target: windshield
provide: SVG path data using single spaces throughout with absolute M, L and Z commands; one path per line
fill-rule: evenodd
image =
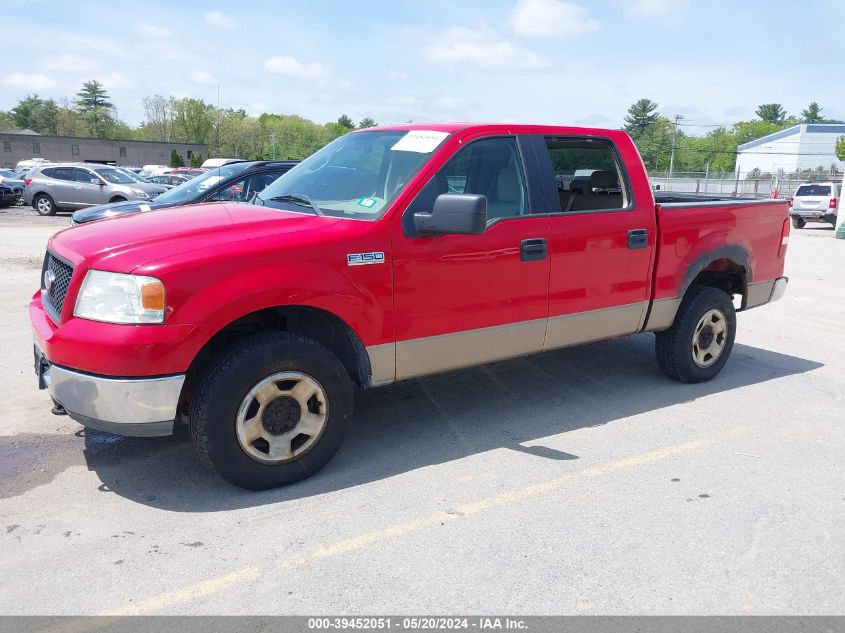
M 798 196 L 831 196 L 831 187 L 826 185 L 805 185 L 799 187 L 795 195 Z
M 257 204 L 310 213 L 314 204 L 326 215 L 374 220 L 379 218 L 389 205 L 449 135 L 444 132 L 418 130 L 408 131 L 374 131 L 347 133 L 321 149 L 267 187 L 257 198 Z
M 10 170 L 0 170 L 0 177 L 2 177 L 10 179 L 19 179 L 19 175 L 16 173 Z
M 190 201 L 202 194 L 219 182 L 242 173 L 246 168 L 243 163 L 239 163 L 215 169 L 191 178 L 187 181 L 160 195 L 156 198 L 157 202 L 173 203 L 178 204 Z
M 116 168 L 116 171 L 119 171 L 135 182 L 143 183 L 147 183 L 147 181 L 137 175 L 136 173 L 124 168 Z
M 116 184 L 129 184 L 137 182 L 127 174 L 129 173 L 116 169 L 98 169 L 94 171 L 107 181 Z

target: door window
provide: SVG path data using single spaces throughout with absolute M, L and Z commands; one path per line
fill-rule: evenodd
M 43 170 L 42 174 L 47 177 L 60 180 L 71 181 L 75 180 L 74 176 L 73 169 L 60 167 L 61 168 L 52 168 Z
M 488 208 L 488 221 L 521 216 L 529 213 L 527 187 L 516 139 L 512 137 L 482 139 L 468 144 L 457 152 L 432 178 L 409 206 L 405 217 L 410 218 L 417 211 L 430 212 L 438 195 L 449 193 L 481 194 L 487 196 Z
M 82 169 L 74 169 L 75 180 L 80 183 L 88 184 L 92 184 L 92 179 L 99 181 L 92 173 Z
M 555 138 L 547 137 L 545 141 L 554 175 L 561 212 L 576 212 L 614 210 L 622 210 L 628 206 L 629 194 L 624 176 L 611 144 L 605 141 L 589 139 Z

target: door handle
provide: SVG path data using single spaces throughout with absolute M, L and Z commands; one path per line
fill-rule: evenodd
M 633 229 L 628 231 L 628 249 L 632 250 L 646 248 L 648 245 L 648 233 L 647 229 Z
M 521 241 L 520 254 L 521 261 L 537 261 L 544 260 L 547 255 L 547 244 L 545 238 L 535 238 L 531 239 L 526 239 Z

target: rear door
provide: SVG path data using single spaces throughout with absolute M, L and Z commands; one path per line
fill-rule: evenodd
M 641 167 L 636 174 L 628 174 L 618 146 L 609 138 L 577 136 L 554 137 L 536 135 L 533 139 L 545 182 L 549 208 L 554 211 L 550 218 L 550 260 L 549 319 L 544 349 L 550 349 L 633 333 L 641 328 L 650 300 L 650 276 L 653 263 L 656 227 L 653 198 L 647 190 L 633 191 L 630 182 L 648 182 Z M 625 147 L 631 154 L 629 164 L 641 165 L 633 149 Z
M 391 225 L 394 262 L 394 296 L 396 339 L 396 378 L 402 379 L 541 351 L 547 318 L 549 260 L 545 252 L 549 236 L 549 221 L 537 177 L 536 160 L 516 136 L 497 136 L 465 141 L 459 150 L 445 163 L 407 207 L 400 221 Z M 488 223 L 484 234 L 422 237 L 414 233 L 413 214 L 419 211 L 430 212 L 438 195 L 445 193 L 470 193 L 487 195 Z
M 69 167 L 55 167 L 43 169 L 41 173 L 45 178 L 44 186 L 46 190 L 58 205 L 65 208 L 77 208 L 74 206 L 75 192 L 74 188 L 75 182 L 75 177 L 73 168 Z

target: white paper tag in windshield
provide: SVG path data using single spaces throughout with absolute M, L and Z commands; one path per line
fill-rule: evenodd
M 140 204 L 139 207 L 140 211 L 144 212 L 152 210 L 151 209 L 151 207 L 147 204 Z
M 390 149 L 394 151 L 404 151 L 422 153 L 431 153 L 449 134 L 445 132 L 421 130 L 411 130 Z

